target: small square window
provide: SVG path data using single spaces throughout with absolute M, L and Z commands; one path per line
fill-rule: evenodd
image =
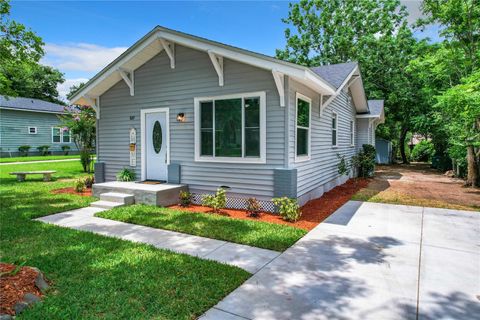
M 37 127 L 28 127 L 28 133 L 31 134 L 37 134 Z

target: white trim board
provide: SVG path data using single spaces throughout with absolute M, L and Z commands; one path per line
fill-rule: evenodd
M 141 128 L 140 132 L 141 136 L 141 146 L 140 144 L 141 152 L 141 181 L 146 179 L 146 148 L 144 147 L 146 143 L 145 130 L 145 126 L 146 114 L 150 113 L 165 112 L 166 114 L 166 131 L 167 163 L 167 177 L 168 175 L 168 166 L 170 163 L 170 132 L 169 127 L 170 125 L 169 108 L 149 108 L 145 109 L 141 109 Z

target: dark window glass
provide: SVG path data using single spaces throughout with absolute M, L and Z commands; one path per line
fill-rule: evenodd
M 207 102 L 200 102 L 201 126 L 201 148 L 200 146 L 202 156 L 213 156 L 213 104 L 212 100 Z
M 305 127 L 309 127 L 309 120 L 310 106 L 309 102 L 299 99 L 298 98 L 297 105 L 297 126 Z
M 242 157 L 242 103 L 241 99 L 227 99 L 225 100 L 215 100 L 215 156 L 220 157 Z
M 333 114 L 332 119 L 332 145 L 336 146 L 337 144 L 337 115 L 335 114 Z
M 247 98 L 244 100 L 245 128 L 245 157 L 260 157 L 260 100 L 257 96 L 257 98 Z
M 60 129 L 61 128 L 53 128 L 53 142 L 61 142 Z
M 308 155 L 308 131 L 307 129 L 297 128 L 297 156 L 303 156 Z
M 160 124 L 159 121 L 155 121 L 152 132 L 152 141 L 154 150 L 157 154 L 161 151 L 162 143 L 162 129 Z

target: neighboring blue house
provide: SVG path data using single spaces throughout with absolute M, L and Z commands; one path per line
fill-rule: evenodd
M 367 101 L 359 65 L 354 62 L 309 68 L 206 39 L 161 27 L 156 27 L 95 76 L 71 97 L 72 104 L 91 105 L 97 112 L 97 155 L 96 182 L 113 181 L 122 168 L 129 167 L 136 172 L 138 180 L 154 180 L 187 185 L 197 203 L 202 194 L 211 193 L 221 186 L 228 186 L 229 207 L 243 207 L 246 198 L 257 197 L 265 210 L 273 210 L 272 197 L 286 196 L 297 200 L 302 205 L 347 180 L 338 173 L 339 154 L 350 160 L 365 143 L 375 144 L 375 127 L 384 121 L 383 100 Z
M 63 152 L 61 148 L 64 145 L 68 145 L 72 153 L 77 151 L 75 144 L 73 142 L 69 131 L 63 131 L 59 117 L 64 111 L 64 106 L 36 99 L 26 98 L 16 98 L 0 96 L 0 149 L 2 157 L 15 156 L 20 155 L 18 148 L 23 145 L 30 145 L 29 155 L 33 155 L 38 154 L 37 147 L 46 145 L 50 146 L 49 151 L 53 154 L 59 154 Z

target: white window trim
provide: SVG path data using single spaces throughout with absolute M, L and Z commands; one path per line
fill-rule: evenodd
M 63 143 L 70 144 L 72 142 L 71 139 L 71 133 L 69 129 L 69 133 L 70 141 L 68 142 L 64 142 L 63 138 L 64 139 L 62 127 L 51 127 L 51 139 L 52 143 L 57 144 Z M 59 142 L 55 142 L 53 138 L 54 136 L 54 129 L 59 129 L 60 131 L 60 140 Z
M 356 132 L 355 127 L 356 124 L 354 120 L 352 118 L 350 121 L 351 128 L 350 137 L 350 146 L 353 147 L 355 146 L 355 136 Z
M 295 163 L 307 161 L 311 159 L 311 143 L 312 111 L 312 99 L 296 91 L 295 108 L 295 148 L 294 152 L 295 156 Z M 308 129 L 308 135 L 307 139 L 308 143 L 308 153 L 307 155 L 297 156 L 297 129 L 298 127 L 297 123 L 298 123 L 297 119 L 298 111 L 298 101 L 299 99 L 303 100 L 309 103 L 309 126 L 308 128 L 302 127 L 300 128 L 307 129 Z
M 336 119 L 335 124 L 335 136 L 336 136 L 335 140 L 336 144 L 332 144 L 332 148 L 337 148 L 339 144 L 338 137 L 338 130 L 339 120 L 338 113 L 334 111 L 332 111 L 332 120 L 334 116 Z M 331 126 L 330 131 L 333 133 L 332 131 L 334 130 Z
M 194 118 L 195 132 L 194 136 L 195 146 L 195 162 L 209 162 L 232 163 L 266 163 L 266 94 L 264 90 L 259 92 L 252 92 L 226 95 L 205 97 L 194 97 Z M 250 98 L 253 97 L 260 97 L 260 158 L 248 157 L 224 157 L 202 156 L 200 154 L 200 102 L 212 100 L 229 99 L 242 99 L 242 105 L 244 98 Z M 242 150 L 245 150 L 244 141 L 244 121 L 242 120 Z M 243 120 L 243 109 L 242 107 L 242 118 Z M 212 148 L 216 148 L 214 144 Z
M 28 134 L 30 134 L 34 135 L 38 134 L 38 130 L 37 127 L 33 127 L 28 127 Z M 33 128 L 34 130 L 33 134 L 32 132 L 30 132 L 30 128 L 31 129 Z

